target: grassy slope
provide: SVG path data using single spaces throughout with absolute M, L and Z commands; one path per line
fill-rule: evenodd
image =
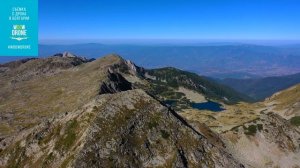
M 276 101 L 276 109 L 282 109 L 290 107 L 291 104 L 295 104 L 295 103 L 300 101 L 300 84 L 297 85 L 292 87 L 288 89 L 282 91 L 275 94 L 271 97 L 270 98 L 267 102 L 274 101 Z
M 46 118 L 56 113 L 63 113 L 71 111 L 82 106 L 83 105 L 98 93 L 99 84 L 104 77 L 108 66 L 119 61 L 119 57 L 105 57 L 96 61 L 78 66 L 78 67 L 67 69 L 62 71 L 57 74 L 48 76 L 44 75 L 40 75 L 36 77 L 32 77 L 31 79 L 17 82 L 12 85 L 12 81 L 18 76 L 11 74 L 12 75 L 0 74 L 0 110 L 4 116 L 5 115 L 12 116 L 11 120 L 1 122 L 0 129 L 1 134 L 5 134 L 12 133 L 17 130 L 32 126 L 39 122 L 42 118 Z M 34 70 L 42 60 L 33 60 L 22 65 L 17 69 L 13 70 L 18 74 L 18 69 L 24 68 Z

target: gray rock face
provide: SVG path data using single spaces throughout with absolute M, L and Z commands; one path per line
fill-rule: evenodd
M 263 133 L 267 140 L 271 143 L 271 142 L 275 142 L 281 150 L 288 152 L 295 152 L 300 150 L 300 145 L 299 147 L 300 141 L 300 129 L 291 125 L 289 122 L 277 114 L 273 113 L 268 113 L 270 114 L 262 115 L 261 118 L 263 125 L 263 129 L 264 127 Z
M 1 141 L 11 141 L 9 147 L 3 148 L 0 154 L 0 166 L 5 167 L 13 166 L 30 167 L 34 166 L 41 167 L 58 167 L 62 166 L 75 167 L 175 167 L 243 167 L 240 163 L 227 152 L 224 148 L 213 145 L 206 137 L 189 125 L 173 111 L 164 106 L 141 90 L 136 89 L 117 93 L 100 95 L 80 109 L 67 113 L 56 116 L 40 124 L 32 129 L 27 130 L 15 137 L 6 139 Z
M 266 114 L 262 113 L 259 119 L 246 123 L 229 131 L 224 132 L 223 135 L 226 141 L 226 145 L 234 156 L 241 162 L 248 167 L 285 167 L 289 168 L 298 167 L 300 164 L 300 132 L 299 128 L 294 126 L 289 123 L 289 121 L 283 118 L 279 115 L 272 112 Z
M 108 76 L 106 81 L 102 82 L 101 87 L 100 85 L 100 90 L 99 94 L 114 93 L 120 92 L 123 91 L 131 90 L 132 88 L 132 87 L 131 83 L 126 80 L 123 76 L 118 73 L 110 72 L 108 72 Z
M 93 58 L 89 59 L 87 58 L 82 56 L 78 56 L 69 52 L 63 52 L 65 53 L 60 53 L 53 55 L 56 56 L 57 56 L 65 58 L 72 58 L 76 59 L 75 58 L 79 60 L 80 60 L 85 63 L 87 62 L 91 62 L 97 59 Z
M 58 53 L 53 56 L 55 57 L 70 58 L 75 58 L 82 61 L 83 62 L 89 62 L 89 60 L 85 57 L 81 57 L 73 54 L 69 52 L 66 52 L 62 53 Z
M 129 60 L 125 60 L 121 57 L 118 55 L 114 55 L 114 56 L 119 58 L 120 60 L 119 64 L 112 65 L 110 70 L 116 72 L 120 73 L 124 73 L 139 77 L 144 77 L 145 71 L 146 73 L 145 69 L 136 65 L 132 62 Z
M 149 96 L 141 90 L 133 90 L 114 94 L 105 105 L 101 107 L 97 107 L 99 110 L 95 119 L 89 130 L 85 143 L 74 162 L 73 167 L 159 167 L 157 166 L 166 167 L 241 167 L 239 163 L 221 148 L 213 146 L 207 139 L 184 122 L 182 118 L 178 118 L 174 113 Z
M 63 57 L 73 58 L 77 57 L 77 56 L 69 52 L 64 52 L 62 56 Z

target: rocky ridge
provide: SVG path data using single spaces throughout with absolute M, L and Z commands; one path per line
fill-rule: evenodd
M 234 156 L 238 157 L 241 162 L 245 165 L 252 167 L 296 167 L 300 165 L 300 150 L 299 146 L 300 142 L 300 129 L 292 125 L 286 120 L 277 114 L 271 112 L 266 114 L 262 114 L 259 118 L 253 121 L 248 122 L 240 126 L 234 128 L 229 131 L 222 133 L 222 135 L 226 141 L 226 145 L 231 151 Z
M 6 105 L 1 107 L 4 113 L 11 111 L 14 116 L 23 116 L 22 122 L 26 122 L 33 119 L 22 112 L 17 112 L 17 107 L 27 110 L 32 114 L 37 114 L 44 110 L 43 117 L 36 116 L 36 122 L 26 126 L 19 125 L 20 129 L 1 133 L 0 167 L 243 167 L 238 160 L 231 156 L 223 145 L 218 145 L 206 137 L 212 137 L 205 132 L 201 132 L 200 125 L 196 128 L 188 123 L 174 111 L 142 90 L 134 88 L 126 78 L 137 79 L 144 69 L 138 68 L 132 63 L 124 60 L 119 56 L 111 55 L 89 63 L 83 62 L 77 65 L 71 63 L 78 57 L 60 57 L 56 56 L 51 58 L 31 60 L 23 63 L 11 71 L 2 72 L 0 78 L 5 80 L 0 83 L 5 89 L 13 87 L 9 82 L 15 79 L 14 73 L 21 72 L 25 74 L 35 72 L 35 77 L 28 77 L 18 81 L 15 86 L 16 89 L 8 91 L 0 90 L 0 94 L 9 95 L 0 99 Z M 23 91 L 24 85 L 29 87 L 32 98 L 14 96 L 19 91 Z M 38 88 L 52 88 L 51 92 L 41 92 Z M 54 93 L 55 99 L 47 99 L 43 97 L 44 93 L 48 96 Z M 35 102 L 38 97 L 39 105 L 33 109 L 31 104 Z M 3 122 L 13 126 L 15 119 L 11 122 L 4 118 Z M 45 67 L 50 74 L 44 73 Z M 57 68 L 64 69 L 58 73 Z M 17 102 L 26 100 L 25 104 Z M 56 66 L 51 66 L 54 60 Z

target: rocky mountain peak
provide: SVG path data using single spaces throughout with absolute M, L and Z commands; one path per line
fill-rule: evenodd
M 68 58 L 72 58 L 79 57 L 69 52 L 65 51 L 66 52 L 54 54 L 54 56 Z
M 131 61 L 130 60 L 126 60 L 126 63 L 130 69 L 131 70 L 134 72 L 137 72 L 137 66 Z
M 69 52 L 64 52 L 62 56 L 63 57 L 67 57 L 72 58 L 77 57 L 77 56 Z
M 109 68 L 109 72 L 114 72 L 126 74 L 134 76 L 144 76 L 145 70 L 145 69 L 136 65 L 131 61 L 130 60 L 126 60 L 120 56 L 116 54 L 112 54 L 104 57 L 106 60 L 110 60 L 112 63 L 110 67 Z
M 53 56 L 56 57 L 68 58 L 77 59 L 81 60 L 83 62 L 90 62 L 90 59 L 85 58 L 87 57 L 78 56 L 74 54 L 73 54 L 70 52 L 64 51 L 66 52 L 54 54 Z

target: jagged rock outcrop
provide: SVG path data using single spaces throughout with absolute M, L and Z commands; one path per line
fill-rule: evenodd
M 123 59 L 123 58 L 118 55 L 113 54 L 115 55 L 112 56 L 119 58 L 120 62 L 117 64 L 115 64 L 110 67 L 110 71 L 112 71 L 120 73 L 127 74 L 143 78 L 146 71 L 145 69 L 134 64 L 132 61 Z
M 247 166 L 252 167 L 296 167 L 300 165 L 300 129 L 297 127 L 290 124 L 288 120 L 286 120 L 277 114 L 270 112 L 266 114 L 261 114 L 260 118 L 237 127 L 223 133 L 224 139 L 226 139 L 226 145 L 230 149 L 232 154 L 238 158 L 241 162 Z
M 100 88 L 99 94 L 114 93 L 120 92 L 123 91 L 131 90 L 132 88 L 132 84 L 125 79 L 122 75 L 118 73 L 112 72 L 109 71 L 108 74 L 107 79 L 101 83 Z
M 78 66 L 80 64 L 83 63 L 90 62 L 96 60 L 92 58 L 93 59 L 88 59 L 85 57 L 78 56 L 69 52 L 65 52 L 61 53 L 58 53 L 52 56 L 57 57 L 68 58 L 72 58 L 76 60 L 76 61 L 78 61 L 73 63 L 76 65 L 76 62 Z
M 214 146 L 198 132 L 192 129 L 165 107 L 141 90 L 134 90 L 115 94 L 111 99 L 104 107 L 97 107 L 98 113 L 89 131 L 85 144 L 75 160 L 74 165 L 76 167 L 169 167 L 187 167 L 191 166 L 202 167 L 240 167 L 239 163 L 222 149 L 220 149 Z

